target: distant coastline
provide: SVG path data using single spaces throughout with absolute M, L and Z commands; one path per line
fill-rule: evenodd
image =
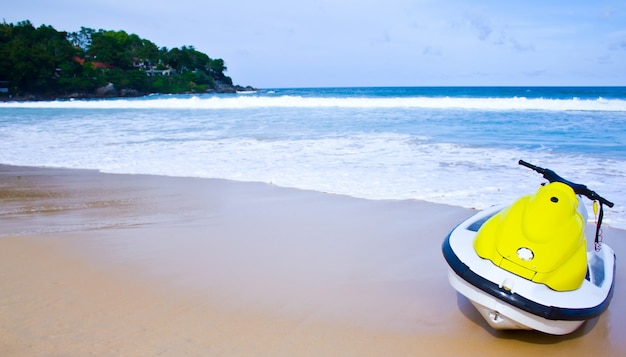
M 0 66 L 0 101 L 27 101 L 140 97 L 151 94 L 228 93 L 255 91 L 253 87 L 233 84 L 232 78 L 226 75 L 227 68 L 222 58 L 212 58 L 190 46 L 175 48 L 160 47 L 148 40 L 124 31 L 98 30 L 83 27 L 77 32 L 58 31 L 50 26 L 42 25 L 36 28 L 26 19 L 16 24 L 0 23 L 3 40 L 0 44 L 0 53 L 4 54 Z

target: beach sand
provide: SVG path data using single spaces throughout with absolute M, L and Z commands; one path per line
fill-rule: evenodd
M 604 239 L 618 254 L 615 295 L 608 310 L 571 335 L 558 337 L 531 331 L 496 332 L 490 329 L 466 299 L 458 295 L 447 281 L 447 266 L 441 254 L 441 243 L 448 232 L 461 220 L 473 214 L 472 210 L 417 201 L 373 201 L 257 183 L 245 183 L 222 180 L 103 174 L 95 171 L 0 166 L 0 356 L 479 356 L 527 356 L 534 353 L 553 356 L 616 356 L 626 354 L 626 293 L 625 289 L 626 268 L 618 257 L 626 253 L 626 232 L 605 227 Z

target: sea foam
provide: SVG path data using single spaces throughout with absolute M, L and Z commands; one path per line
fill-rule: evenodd
M 351 97 L 347 98 L 337 97 L 268 96 L 249 95 L 217 96 L 209 96 L 205 95 L 182 98 L 178 97 L 169 98 L 162 96 L 140 100 L 132 99 L 102 100 L 73 100 L 29 102 L 8 102 L 0 103 L 0 108 L 105 109 L 179 109 L 202 110 L 268 108 L 413 108 L 460 109 L 483 110 L 531 110 L 554 111 L 605 111 L 626 112 L 626 100 L 597 98 L 597 99 L 555 99 L 516 97 L 512 98 L 475 98 L 453 97 Z

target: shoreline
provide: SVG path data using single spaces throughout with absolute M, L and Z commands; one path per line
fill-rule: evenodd
M 0 165 L 0 287 L 0 356 L 55 354 L 178 355 L 185 353 L 207 355 L 286 355 L 295 356 L 346 355 L 524 355 L 535 353 L 618 356 L 626 347 L 621 335 L 626 331 L 624 293 L 626 270 L 618 262 L 626 244 L 626 231 L 605 227 L 604 239 L 618 254 L 616 290 L 608 311 L 571 335 L 559 337 L 532 332 L 496 332 L 489 329 L 467 300 L 458 296 L 446 279 L 447 267 L 439 249 L 446 233 L 465 217 L 471 216 L 473 210 L 418 201 L 375 201 L 255 183 L 220 180 L 141 175 L 104 174 L 94 170 L 40 168 Z
M 0 102 L 31 102 L 54 101 L 86 100 L 103 99 L 138 98 L 148 97 L 152 95 L 180 95 L 187 94 L 191 95 L 206 94 L 232 94 L 240 92 L 255 92 L 260 89 L 250 86 L 220 84 L 215 88 L 208 89 L 202 92 L 197 92 L 193 91 L 172 93 L 150 93 L 142 92 L 132 89 L 113 90 L 103 94 L 99 94 L 98 91 L 91 93 L 84 91 L 76 91 L 69 94 L 57 94 L 53 95 L 31 94 L 19 95 L 15 96 L 6 94 L 0 96 Z

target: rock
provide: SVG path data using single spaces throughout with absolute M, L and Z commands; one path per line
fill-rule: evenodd
M 216 89 L 215 87 L 216 92 L 221 93 L 236 93 L 236 89 L 232 85 L 216 81 Z
M 142 93 L 135 89 L 128 89 L 124 88 L 126 89 L 121 89 L 119 92 L 119 96 L 122 97 L 137 97 L 143 95 Z
M 257 89 L 251 86 L 248 86 L 244 87 L 240 85 L 233 85 L 216 81 L 216 88 L 213 90 L 209 90 L 206 92 L 228 93 L 232 93 L 250 91 L 256 91 Z
M 118 92 L 113 83 L 108 83 L 106 86 L 100 87 L 96 89 L 96 96 L 99 97 L 116 97 L 118 96 Z

